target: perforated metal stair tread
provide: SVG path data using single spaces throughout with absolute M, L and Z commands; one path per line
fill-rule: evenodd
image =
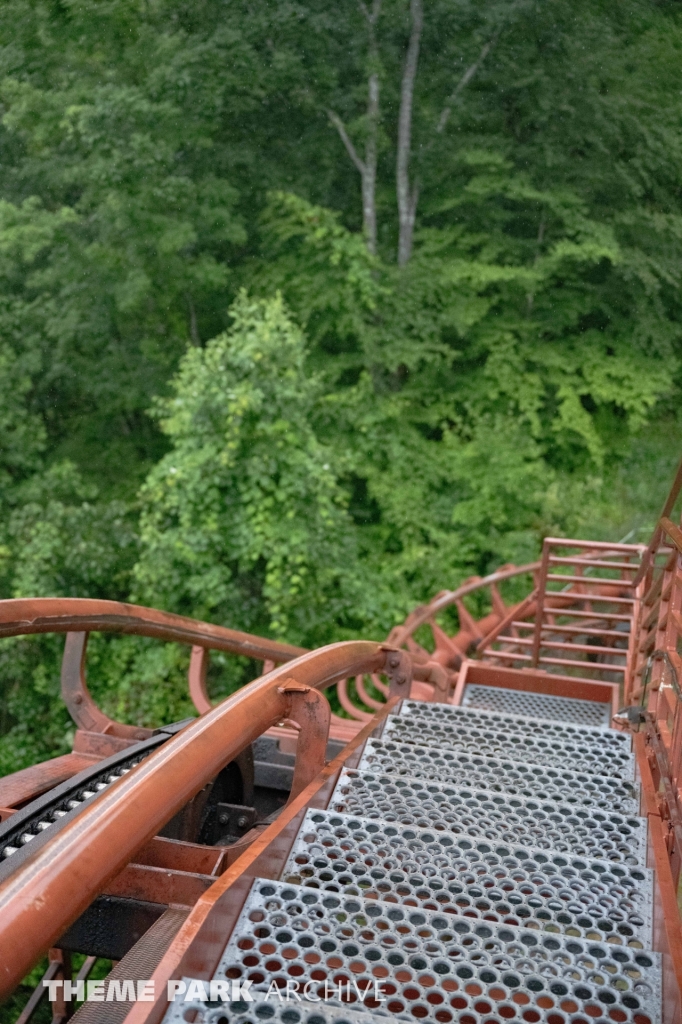
M 631 865 L 645 865 L 647 853 L 647 819 L 557 802 L 489 792 L 468 786 L 457 786 L 417 779 L 407 779 L 387 774 L 351 769 L 342 772 L 329 805 L 332 810 L 369 819 L 378 819 L 508 842 L 525 843 L 540 848 L 573 853 Z
M 409 743 L 389 737 L 382 739 L 369 739 L 359 765 L 360 770 L 385 771 L 394 775 L 477 786 L 495 792 L 502 792 L 541 799 L 557 799 L 573 805 L 592 806 L 628 815 L 638 815 L 640 803 L 638 787 L 635 783 L 610 776 L 571 771 L 563 767 L 546 766 L 463 750 L 438 748 Z
M 566 722 L 595 727 L 608 728 L 611 720 L 611 704 L 589 701 L 477 684 L 468 684 L 463 692 L 462 707 L 496 712 L 516 714 L 541 719 Z
M 312 997 L 324 998 L 331 988 L 331 1003 L 337 1002 L 333 989 L 341 982 L 355 983 L 360 993 L 373 990 L 375 980 L 381 981 L 385 1002 L 373 1005 L 371 996 L 364 1004 L 371 1012 L 406 1019 L 428 1019 L 447 1024 L 466 1015 L 472 1022 L 507 1021 L 587 1023 L 595 1020 L 649 1024 L 660 1020 L 661 986 L 659 955 L 630 948 L 455 916 L 259 879 L 253 885 L 214 977 L 251 980 L 255 989 L 265 992 L 273 985 L 285 989 L 288 981 L 297 980 L 302 991 L 308 981 Z M 358 1001 L 351 987 L 350 999 Z
M 596 858 L 578 857 L 516 844 L 470 839 L 455 835 L 317 810 L 307 813 L 282 876 L 286 882 L 384 901 L 421 906 L 425 909 L 475 917 L 642 948 L 651 945 L 653 873 L 644 867 L 609 864 Z
M 545 765 L 559 765 L 575 770 L 630 779 L 634 779 L 634 759 L 629 735 L 611 730 L 599 730 L 519 716 L 498 714 L 440 704 L 430 704 L 404 701 L 399 713 L 386 717 L 382 738 L 444 749 L 467 750 L 516 758 Z
M 385 1022 L 387 1018 L 349 1007 L 336 1007 L 326 1003 L 297 1000 L 293 994 L 289 1000 L 274 998 L 270 1000 L 238 1001 L 229 1002 L 218 1005 L 202 999 L 179 1000 L 172 1003 L 164 1018 L 165 1024 L 186 1024 L 188 1018 L 184 1015 L 197 1014 L 193 1018 L 193 1024 L 276 1024 L 375 1024 L 380 1020 Z M 189 985 L 194 979 L 184 978 L 185 985 Z

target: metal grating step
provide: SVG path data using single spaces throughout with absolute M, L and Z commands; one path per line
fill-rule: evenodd
M 570 804 L 611 810 L 628 815 L 639 815 L 640 802 L 637 784 L 611 776 L 591 774 L 535 764 L 463 750 L 446 750 L 388 739 L 368 739 L 359 767 L 361 770 L 382 771 L 398 776 L 417 777 L 457 784 L 467 784 L 496 792 L 502 792 L 540 799 L 559 800 Z
M 325 1003 L 304 1002 L 296 999 L 292 985 L 289 999 L 274 997 L 270 1000 L 236 1001 L 217 1004 L 206 999 L 179 999 L 171 1004 L 164 1018 L 165 1024 L 186 1024 L 189 1017 L 195 1024 L 290 1024 L 373 1024 L 387 1019 L 368 1012 L 347 1007 L 341 1008 Z M 185 985 L 189 987 L 194 979 L 183 978 Z
M 640 949 L 650 947 L 653 909 L 653 872 L 641 867 L 631 868 L 517 845 L 468 840 L 457 835 L 375 822 L 318 810 L 307 813 L 281 878 L 290 883 L 444 912 L 628 945 Z
M 505 715 L 446 705 L 404 701 L 400 712 L 386 719 L 382 737 L 445 749 L 467 749 L 517 758 L 521 760 L 630 779 L 634 779 L 634 759 L 629 735 L 611 730 L 598 730 L 518 716 Z
M 308 995 L 335 1003 L 339 984 L 346 985 L 350 1000 L 358 1001 L 353 985 L 361 995 L 380 981 L 386 1001 L 376 1004 L 371 997 L 363 1004 L 378 1014 L 409 1019 L 429 1019 L 444 1024 L 457 1020 L 474 1024 L 495 1020 L 558 1023 L 569 1019 L 574 1023 L 609 1019 L 620 1024 L 653 1024 L 660 1021 L 661 993 L 660 955 L 632 949 L 426 911 L 256 879 L 216 972 L 216 978 L 249 979 L 257 990 L 287 989 L 287 982 L 297 981 L 302 991 L 309 981 Z
M 507 794 L 497 794 L 467 786 L 460 787 L 417 779 L 407 779 L 381 773 L 344 769 L 329 804 L 331 810 L 361 817 L 429 828 L 565 852 L 633 865 L 645 865 L 647 854 L 647 819 Z
M 504 713 L 508 713 L 548 720 L 560 721 L 600 728 L 609 728 L 612 710 L 610 704 L 589 701 L 477 684 L 468 684 L 465 689 L 462 702 L 463 707 Z

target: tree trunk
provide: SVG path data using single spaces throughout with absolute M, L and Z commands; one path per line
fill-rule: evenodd
M 399 221 L 398 263 L 401 267 L 409 261 L 412 251 L 414 226 L 419 192 L 418 183 L 410 184 L 409 169 L 414 91 L 419 56 L 420 42 L 423 23 L 423 13 L 422 0 L 410 0 L 411 30 L 402 78 L 400 111 L 399 116 L 396 167 L 396 184 Z
M 360 173 L 362 186 L 363 230 L 369 252 L 375 256 L 377 240 L 376 189 L 380 85 L 378 72 L 371 70 L 368 81 L 367 118 L 367 137 L 364 162 L 359 156 L 340 117 L 334 111 L 328 111 L 328 116 L 336 128 L 352 161 Z M 359 0 L 359 7 L 367 22 L 369 41 L 369 51 L 370 67 L 378 63 L 378 52 L 375 33 L 375 27 L 380 14 L 382 0 L 373 0 L 371 11 L 362 0 Z
M 368 249 L 372 254 L 376 254 L 377 232 L 376 199 L 377 147 L 378 118 L 379 114 L 379 79 L 377 73 L 370 74 L 368 85 L 368 106 L 367 110 L 368 128 L 368 135 L 365 152 L 364 171 L 362 175 L 363 227 Z

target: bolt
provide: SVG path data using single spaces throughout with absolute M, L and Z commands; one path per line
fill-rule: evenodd
M 83 699 L 83 695 L 81 693 L 77 693 L 74 697 L 74 703 L 78 704 L 82 703 Z
M 407 677 L 403 674 L 402 674 L 397 677 L 395 681 L 397 686 L 401 686 L 405 684 L 407 681 Z
M 400 663 L 400 656 L 397 652 L 389 656 L 388 663 L 389 667 L 394 669 L 398 667 Z
M 237 824 L 239 828 L 243 829 L 247 827 L 248 823 L 248 819 L 246 815 L 241 815 L 237 820 Z
M 225 812 L 222 812 L 219 816 L 219 823 L 222 824 L 227 824 L 229 821 L 229 814 Z

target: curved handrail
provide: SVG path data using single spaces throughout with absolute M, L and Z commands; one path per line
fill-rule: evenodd
M 203 715 L 212 706 L 206 688 L 206 674 L 209 650 L 215 649 L 248 656 L 266 662 L 265 669 L 306 653 L 303 648 L 150 608 L 120 602 L 75 598 L 36 598 L 0 601 L 0 637 L 32 633 L 67 632 L 76 643 L 76 635 L 81 633 L 80 644 L 87 641 L 87 633 L 95 630 L 139 635 L 191 645 L 192 649 L 188 679 L 190 696 L 198 712 Z M 537 572 L 542 562 L 537 561 L 520 566 L 507 565 L 484 577 L 472 577 L 454 590 L 440 592 L 429 602 L 414 609 L 403 623 L 391 630 L 386 642 L 397 647 L 408 646 L 417 662 L 432 662 L 432 657 L 412 640 L 414 632 L 428 622 L 434 630 L 437 649 L 442 647 L 457 660 L 466 656 L 472 642 L 476 645 L 475 655 L 488 646 L 504 616 L 495 607 L 496 585 L 512 578 Z M 63 695 L 71 716 L 84 729 L 87 721 L 105 723 L 100 730 L 124 737 L 142 735 L 142 731 L 110 720 L 97 707 L 87 690 L 83 664 L 76 666 L 75 659 L 70 674 L 63 676 Z M 339 702 L 350 719 L 332 718 L 337 729 L 346 723 L 365 721 L 380 703 L 368 696 L 361 676 L 356 683 L 356 695 L 363 706 L 359 707 L 351 699 L 346 681 L 340 683 L 337 692 Z M 486 587 L 493 588 L 493 611 L 477 624 L 462 604 L 463 598 Z M 457 636 L 449 637 L 434 623 L 435 616 L 454 604 L 465 619 Z M 529 603 L 527 599 L 507 610 L 512 617 Z M 428 673 L 424 678 L 434 682 Z
M 386 641 L 400 647 L 416 629 L 427 622 L 434 616 L 464 597 L 478 590 L 490 585 L 494 585 L 519 575 L 535 573 L 540 567 L 540 560 L 520 567 L 515 566 L 505 567 L 485 577 L 476 577 L 469 580 L 453 591 L 444 591 L 435 596 L 427 605 L 420 606 L 414 610 L 402 624 L 393 628 Z
M 178 810 L 246 746 L 289 713 L 288 692 L 310 689 L 322 690 L 338 680 L 363 673 L 384 672 L 393 677 L 392 690 L 402 696 L 409 692 L 409 659 L 405 654 L 368 641 L 351 641 L 332 645 L 306 654 L 252 682 L 189 725 L 110 787 L 35 851 L 30 851 L 25 862 L 0 887 L 0 998 L 12 991 L 33 965 L 40 952 L 50 947 L 105 886 Z
M 0 600 L 0 637 L 53 632 L 88 632 L 97 631 L 133 634 L 240 654 L 259 660 L 270 660 L 281 664 L 305 653 L 305 649 L 243 632 L 142 606 L 107 600 L 80 598 L 23 598 Z
M 633 580 L 633 585 L 637 585 L 647 574 L 652 565 L 655 554 L 660 544 L 665 528 L 662 521 L 668 519 L 682 488 L 682 460 L 680 460 L 673 483 L 666 499 L 649 543 L 643 555 L 639 569 Z

